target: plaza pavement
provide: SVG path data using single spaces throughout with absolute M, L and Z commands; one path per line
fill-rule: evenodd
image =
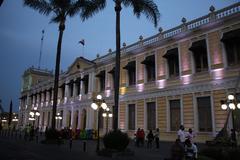
M 170 148 L 173 142 L 160 142 L 160 148 L 156 149 L 154 145 L 151 149 L 146 147 L 137 148 L 132 141 L 127 147 L 134 151 L 134 156 L 122 157 L 124 156 L 118 157 L 113 157 L 113 158 L 98 156 L 95 151 L 96 149 L 96 141 L 88 140 L 86 141 L 87 145 L 86 147 L 87 149 L 85 153 L 83 150 L 83 140 L 73 140 L 72 150 L 70 150 L 68 141 L 61 145 L 60 146 L 51 144 L 51 145 L 42 144 L 35 141 L 25 141 L 22 139 L 18 139 L 6 137 L 0 137 L 0 160 L 113 160 L 162 160 L 170 156 Z M 102 143 L 100 147 L 103 147 Z

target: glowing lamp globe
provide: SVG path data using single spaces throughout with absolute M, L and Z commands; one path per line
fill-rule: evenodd
M 240 109 L 240 103 L 238 103 L 237 106 L 238 109 Z
M 96 103 L 92 103 L 91 106 L 94 110 L 97 110 L 98 107 Z
M 102 99 L 102 96 L 101 95 L 97 95 L 97 99 L 100 100 Z
M 105 117 L 108 115 L 105 113 L 103 113 L 102 116 Z
M 228 95 L 228 100 L 234 100 L 234 95 Z
M 109 113 L 109 117 L 113 117 L 113 114 L 111 113 Z
M 224 111 L 225 110 L 227 109 L 227 105 L 226 104 L 222 104 L 221 107 Z
M 106 103 L 102 103 L 101 106 L 104 110 L 107 108 L 107 104 Z
M 229 103 L 229 108 L 233 110 L 237 109 L 236 108 L 236 107 L 234 103 Z

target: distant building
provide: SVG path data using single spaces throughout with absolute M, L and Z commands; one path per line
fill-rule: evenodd
M 151 37 L 145 39 L 141 36 L 137 42 L 128 46 L 124 43 L 121 52 L 120 87 L 120 102 L 118 115 L 119 119 L 118 127 L 122 130 L 127 132 L 132 136 L 138 127 L 145 130 L 160 128 L 160 140 L 174 140 L 176 137 L 176 132 L 179 128 L 180 124 L 184 124 L 186 129 L 191 128 L 197 133 L 197 141 L 202 142 L 213 138 L 222 129 L 227 118 L 227 111 L 221 109 L 221 105 L 220 100 L 226 99 L 227 94 L 234 92 L 234 88 L 240 91 L 236 85 L 240 70 L 240 2 L 215 12 L 214 7 L 210 7 L 210 13 L 204 16 L 188 22 L 184 17 L 182 20 L 182 24 L 176 27 L 166 31 L 159 29 L 159 33 Z M 68 69 L 65 73 L 61 73 L 60 77 L 57 112 L 63 116 L 63 119 L 57 122 L 57 129 L 68 127 L 74 129 L 97 129 L 97 114 L 90 106 L 93 96 L 97 94 L 101 94 L 111 108 L 114 104 L 113 98 L 114 94 L 114 64 L 115 52 L 110 52 L 104 56 L 98 57 L 92 62 L 82 57 L 78 57 Z M 20 122 L 23 126 L 29 123 L 28 118 L 30 110 L 35 106 L 40 112 L 40 116 L 35 123 L 35 126 L 39 126 L 43 130 L 51 125 L 51 119 L 53 91 L 53 77 L 52 73 L 31 68 L 23 74 L 23 86 L 21 94 L 20 113 Z M 106 121 L 101 118 L 100 123 L 103 132 L 105 131 Z M 240 116 L 234 118 L 236 127 L 240 127 Z M 231 116 L 228 126 L 232 126 Z M 109 126 L 112 127 L 112 119 Z

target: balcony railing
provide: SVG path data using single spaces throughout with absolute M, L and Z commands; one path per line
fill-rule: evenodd
M 146 47 L 160 41 L 167 39 L 184 32 L 187 31 L 196 29 L 201 26 L 208 24 L 217 20 L 223 19 L 229 16 L 231 16 L 235 14 L 239 14 L 240 12 L 240 2 L 239 2 L 232 5 L 222 9 L 215 11 L 215 9 L 212 5 L 210 8 L 210 13 L 206 15 L 191 21 L 187 22 L 184 23 L 176 27 L 157 34 L 141 41 L 141 43 L 137 42 L 128 46 L 123 47 L 121 50 L 123 54 L 127 54 L 133 52 L 133 51 L 142 47 Z M 115 57 L 115 53 L 117 52 L 113 51 L 115 52 L 111 52 L 111 54 L 108 54 L 99 58 L 98 60 L 102 62 L 104 62 L 104 61 Z M 184 25 L 186 28 L 186 30 L 183 29 Z

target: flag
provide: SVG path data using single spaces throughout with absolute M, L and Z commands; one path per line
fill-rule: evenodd
M 78 43 L 82 44 L 84 47 L 85 43 L 85 40 L 83 39 L 78 42 Z

